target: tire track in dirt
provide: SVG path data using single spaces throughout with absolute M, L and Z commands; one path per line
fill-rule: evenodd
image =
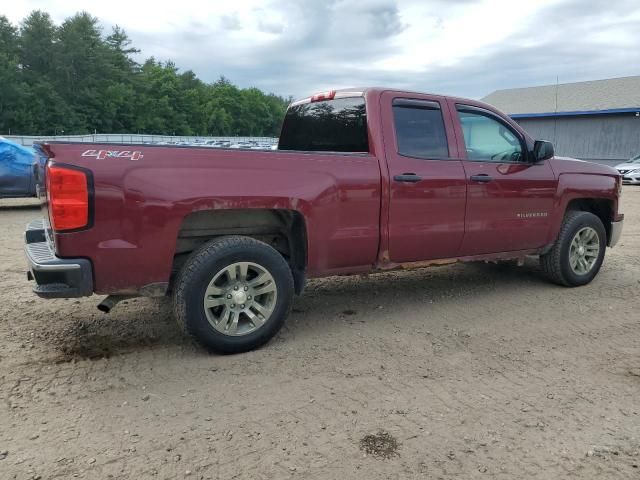
M 623 204 L 627 217 L 621 247 L 608 251 L 602 272 L 592 285 L 573 290 L 547 284 L 533 260 L 524 265 L 457 265 L 410 272 L 396 272 L 360 278 L 335 278 L 311 282 L 305 296 L 296 300 L 293 314 L 285 329 L 265 348 L 242 356 L 213 357 L 180 336 L 165 305 L 142 299 L 119 307 L 107 317 L 94 310 L 97 299 L 45 302 L 33 298 L 23 273 L 22 228 L 38 210 L 4 208 L 0 200 L 0 259 L 4 274 L 0 279 L 0 404 L 5 421 L 0 429 L 0 450 L 9 450 L 0 466 L 9 478 L 70 478 L 182 478 L 189 469 L 191 478 L 487 478 L 635 478 L 640 460 L 639 376 L 632 374 L 640 368 L 640 302 L 637 296 L 640 277 L 640 189 L 625 189 Z M 359 445 L 361 437 L 385 430 L 399 441 L 399 456 L 386 460 L 364 457 Z

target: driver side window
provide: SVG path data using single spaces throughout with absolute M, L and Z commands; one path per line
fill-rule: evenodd
M 506 126 L 489 116 L 481 113 L 462 110 L 457 110 L 463 133 L 468 159 L 472 161 L 486 161 L 499 163 L 508 162 L 522 162 L 524 158 L 520 139 Z

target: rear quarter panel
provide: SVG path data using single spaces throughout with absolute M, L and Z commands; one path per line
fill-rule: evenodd
M 95 209 L 94 226 L 87 231 L 53 235 L 58 255 L 62 257 L 85 257 L 93 260 L 96 293 L 109 293 L 135 291 L 146 285 L 169 281 L 179 228 L 184 218 L 192 212 L 204 210 L 253 208 L 290 209 L 304 215 L 307 231 L 307 275 L 316 276 L 368 267 L 375 262 L 379 235 L 380 173 L 377 158 L 371 155 L 311 154 L 295 152 L 231 150 L 185 147 L 52 144 L 47 147 L 57 163 L 68 163 L 90 169 L 93 173 L 95 189 Z M 140 159 L 82 157 L 88 148 L 110 150 L 136 150 L 141 152 Z

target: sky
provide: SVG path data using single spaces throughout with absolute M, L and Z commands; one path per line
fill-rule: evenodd
M 84 10 L 99 18 L 106 34 L 116 24 L 125 29 L 136 47 L 142 50 L 139 60 L 152 56 L 160 60 L 172 60 L 182 70 L 192 69 L 203 81 L 214 81 L 222 75 L 241 87 L 255 87 L 284 96 L 303 97 L 316 92 L 345 87 L 380 86 L 480 98 L 498 89 L 608 78 L 640 74 L 640 0 L 242 0 L 224 1 L 210 0 L 152 1 L 110 0 L 22 0 L 4 3 L 1 12 L 17 25 L 32 9 L 47 11 L 58 24 L 76 12 Z

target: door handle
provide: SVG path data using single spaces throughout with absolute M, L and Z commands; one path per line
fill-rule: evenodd
M 489 182 L 493 180 L 493 177 L 490 176 L 486 174 L 479 174 L 477 175 L 473 175 L 469 178 L 473 181 L 478 182 L 485 182 L 483 183 Z
M 394 182 L 395 181 L 401 182 L 416 183 L 422 181 L 422 177 L 414 173 L 404 173 L 401 175 L 397 175 L 393 177 Z

